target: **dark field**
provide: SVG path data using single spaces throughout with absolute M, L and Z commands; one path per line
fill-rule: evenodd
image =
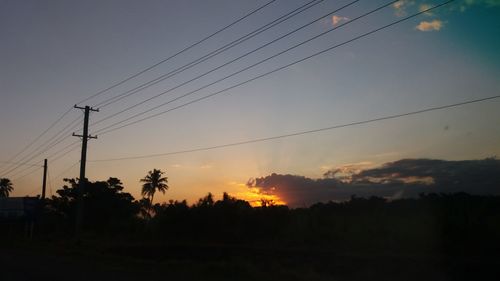
M 21 280 L 497 280 L 500 273 L 500 260 L 492 256 L 458 256 L 413 254 L 367 253 L 337 254 L 329 251 L 320 251 L 289 249 L 266 249 L 219 246 L 132 247 L 128 248 L 103 247 L 98 250 L 88 251 L 84 245 L 67 247 L 36 243 L 30 245 L 2 247 L 0 262 L 2 266 L 2 280 L 8 281 Z
M 155 215 L 150 218 L 141 218 L 129 212 L 117 208 L 100 209 L 96 207 L 86 212 L 87 223 L 80 239 L 74 238 L 71 213 L 56 212 L 47 205 L 43 216 L 38 219 L 33 239 L 22 239 L 23 227 L 15 224 L 2 224 L 0 255 L 3 281 L 38 280 L 497 280 L 500 275 L 500 198 L 493 196 L 475 196 L 464 194 L 429 194 L 416 199 L 403 199 L 390 202 L 380 198 L 355 198 L 343 203 L 316 204 L 308 208 L 290 209 L 285 206 L 250 207 L 246 202 L 227 196 L 215 202 L 208 196 L 195 205 L 187 206 L 184 201 L 155 206 Z M 89 202 L 86 206 L 99 206 L 98 202 Z M 48 202 L 54 206 L 59 202 Z

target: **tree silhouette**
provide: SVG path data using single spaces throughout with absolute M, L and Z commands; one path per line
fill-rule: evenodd
M 148 198 L 151 206 L 152 206 L 153 202 L 154 195 L 156 191 L 160 191 L 164 194 L 167 189 L 169 188 L 168 183 L 168 178 L 161 176 L 165 173 L 160 170 L 156 169 L 151 170 L 153 171 L 149 171 L 147 175 L 139 181 L 144 183 L 142 189 L 141 193 L 143 197 Z
M 13 191 L 13 185 L 11 181 L 7 178 L 0 178 L 0 197 L 9 197 L 9 193 Z
M 138 203 L 134 202 L 134 197 L 130 194 L 123 191 L 123 184 L 119 179 L 111 177 L 106 181 L 96 181 L 94 182 L 88 181 L 83 195 L 85 207 L 84 210 L 84 216 L 85 220 L 84 225 L 86 229 L 111 229 L 134 223 L 140 207 Z M 52 215 L 60 216 L 74 220 L 78 194 L 78 179 L 64 179 L 66 184 L 60 189 L 55 192 L 60 196 L 54 196 L 48 201 L 46 209 Z

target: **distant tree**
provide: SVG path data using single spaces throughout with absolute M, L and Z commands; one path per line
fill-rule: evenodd
M 7 178 L 0 178 L 0 197 L 9 197 L 9 193 L 13 191 L 13 185 L 11 181 Z
M 123 188 L 123 184 L 118 178 L 110 177 L 107 181 L 108 187 L 117 191 L 122 191 L 124 187 Z
M 147 175 L 139 181 L 144 183 L 142 189 L 141 193 L 143 197 L 148 198 L 151 206 L 153 205 L 153 200 L 155 192 L 158 191 L 162 192 L 164 194 L 167 189 L 169 188 L 168 183 L 168 177 L 161 177 L 165 173 L 160 170 L 156 169 L 151 170 L 153 171 L 149 171 Z
M 197 204 L 194 206 L 199 207 L 205 208 L 208 207 L 212 207 L 214 204 L 213 194 L 209 192 L 205 197 L 199 199 Z
M 261 198 L 260 201 L 260 206 L 264 208 L 269 207 L 275 206 L 276 205 L 275 201 L 271 199 Z
M 118 178 L 110 178 L 106 181 L 87 182 L 83 197 L 85 207 L 84 211 L 85 227 L 95 229 L 108 229 L 133 223 L 140 211 L 140 207 L 131 194 L 123 191 L 123 184 Z M 56 191 L 58 196 L 53 196 L 49 201 L 46 208 L 53 212 L 66 218 L 74 219 L 78 195 L 78 188 L 79 184 L 77 179 L 64 179 L 66 184 L 60 189 Z
M 144 219 L 151 219 L 152 217 L 152 207 L 149 199 L 145 198 L 143 198 L 137 201 L 140 207 L 139 215 Z

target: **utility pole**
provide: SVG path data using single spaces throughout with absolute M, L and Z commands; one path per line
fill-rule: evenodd
M 41 198 L 42 202 L 43 202 L 46 196 L 46 191 L 47 175 L 48 163 L 47 159 L 44 159 L 44 169 L 43 176 L 42 193 Z
M 84 110 L 84 118 L 83 133 L 84 134 L 80 135 L 73 133 L 73 136 L 82 137 L 82 145 L 80 165 L 80 171 L 79 184 L 77 192 L 77 199 L 76 222 L 76 226 L 75 233 L 78 239 L 82 228 L 83 222 L 83 210 L 84 206 L 83 198 L 85 187 L 87 180 L 85 175 L 86 163 L 87 149 L 87 145 L 88 139 L 96 139 L 96 136 L 92 136 L 88 134 L 88 127 L 90 111 L 98 112 L 98 109 L 94 109 L 89 106 L 79 107 L 77 105 L 73 106 L 78 109 Z

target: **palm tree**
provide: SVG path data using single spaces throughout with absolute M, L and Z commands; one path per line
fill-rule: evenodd
M 7 178 L 0 178 L 0 197 L 9 197 L 9 193 L 13 191 L 13 185 L 11 181 Z
M 160 170 L 153 169 L 153 171 L 149 171 L 147 175 L 139 181 L 144 183 L 142 189 L 141 193 L 143 197 L 148 198 L 151 207 L 153 203 L 153 198 L 156 191 L 160 191 L 164 194 L 167 189 L 169 188 L 168 183 L 168 178 L 161 176 L 165 173 Z

